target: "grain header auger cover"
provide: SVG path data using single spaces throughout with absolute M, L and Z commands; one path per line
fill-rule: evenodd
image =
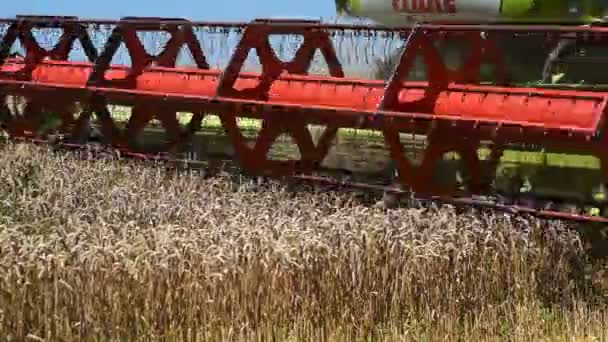
M 389 157 L 396 166 L 401 186 L 421 196 L 467 197 L 473 195 L 492 195 L 496 166 L 505 149 L 515 146 L 523 150 L 531 146 L 596 156 L 601 162 L 603 183 L 608 169 L 608 151 L 603 133 L 608 92 L 593 87 L 551 86 L 518 79 L 517 66 L 511 65 L 497 38 L 532 40 L 537 50 L 527 53 L 545 53 L 565 39 L 604 45 L 608 34 L 603 27 L 484 25 L 420 25 L 391 28 L 323 24 L 315 21 L 259 19 L 249 23 L 193 22 L 177 18 L 125 18 L 121 21 L 83 20 L 72 17 L 45 17 L 21 16 L 1 21 L 0 62 L 0 94 L 4 98 L 1 118 L 3 127 L 11 137 L 43 139 L 56 132 L 71 142 L 85 142 L 92 127 L 99 127 L 104 143 L 123 150 L 139 151 L 138 139 L 152 120 L 158 120 L 168 139 L 157 151 L 176 153 L 187 147 L 206 115 L 217 114 L 241 167 L 250 173 L 274 176 L 315 175 L 326 158 L 340 129 L 364 129 L 374 131 L 382 137 Z M 434 171 L 447 152 L 458 152 L 468 177 L 459 185 L 445 185 L 433 178 Z M 375 58 L 387 58 L 397 50 L 402 52 L 388 81 L 374 79 L 360 72 L 375 63 Z M 300 157 L 288 160 L 275 160 L 268 156 L 273 143 L 285 133 L 296 143 Z M 410 147 L 402 138 L 404 134 L 425 136 L 426 142 L 418 163 L 407 158 Z M 238 124 L 240 118 L 261 119 L 261 128 L 253 144 L 249 144 Z M 454 67 L 435 43 L 458 41 L 464 51 Z M 118 119 L 112 109 L 115 104 L 131 108 L 127 118 Z M 61 122 L 50 130 L 44 123 L 50 112 Z M 323 132 L 314 140 L 308 125 L 320 126 Z M 490 156 L 482 160 L 479 149 L 490 145 Z M 193 114 L 186 124 L 179 121 L 181 113 Z M 15 110 L 15 98 L 21 99 L 21 110 Z

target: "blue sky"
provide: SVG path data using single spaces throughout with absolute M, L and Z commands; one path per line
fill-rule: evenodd
M 2 0 L 3 4 L 0 8 L 0 17 L 12 17 L 17 14 L 58 15 L 74 15 L 86 18 L 98 18 L 117 19 L 122 16 L 147 16 L 184 17 L 191 20 L 233 21 L 240 20 L 248 20 L 258 17 L 297 17 L 329 19 L 335 17 L 335 7 L 334 0 L 174 0 L 11 0 Z

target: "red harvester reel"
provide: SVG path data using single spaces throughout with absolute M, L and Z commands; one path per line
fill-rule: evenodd
M 602 189 L 608 175 L 608 151 L 605 132 L 608 91 L 602 87 L 607 62 L 589 52 L 607 45 L 608 29 L 599 27 L 436 25 L 396 28 L 378 28 L 323 24 L 312 21 L 257 20 L 250 23 L 200 23 L 179 19 L 147 18 L 125 18 L 119 21 L 84 21 L 71 17 L 20 17 L 0 21 L 0 93 L 3 99 L 0 117 L 5 131 L 13 138 L 43 139 L 58 133 L 68 142 L 86 143 L 92 129 L 97 127 L 105 144 L 131 152 L 167 152 L 177 156 L 191 148 L 206 116 L 215 116 L 242 169 L 255 175 L 316 177 L 341 138 L 339 132 L 352 130 L 371 132 L 358 140 L 383 144 L 384 165 L 394 165 L 401 188 L 426 198 L 469 199 L 481 196 L 494 201 L 508 191 L 497 186 L 497 169 L 505 160 L 506 150 L 512 160 L 529 152 L 560 155 L 567 162 L 590 158 L 597 166 L 568 168 L 570 176 L 593 180 L 593 186 L 583 185 L 532 196 L 534 209 L 543 209 L 552 216 L 607 222 L 602 216 L 589 217 L 589 210 L 604 211 L 603 198 L 590 194 L 592 189 Z M 458 154 L 458 175 L 466 174 L 465 179 L 448 185 L 435 176 L 450 154 Z M 270 150 L 285 134 L 294 140 L 298 157 L 281 161 L 271 158 Z M 385 81 L 370 75 L 376 66 L 374 59 L 387 59 L 396 58 Z M 140 140 L 151 126 L 165 138 L 151 150 Z M 256 139 L 246 138 L 240 119 L 254 119 L 260 123 Z M 363 147 L 351 149 L 343 158 L 374 154 Z M 59 124 L 50 129 L 45 124 L 51 113 Z M 259 62 L 248 71 L 247 64 L 257 57 Z M 127 108 L 120 119 L 115 106 Z M 567 184 L 564 177 L 555 186 Z M 372 169 L 382 163 L 370 162 Z

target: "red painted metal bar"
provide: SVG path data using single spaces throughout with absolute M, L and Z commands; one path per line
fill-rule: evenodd
M 268 98 L 260 101 L 269 106 L 278 105 L 307 107 L 319 111 L 334 111 L 345 110 L 373 116 L 381 113 L 385 116 L 410 119 L 429 118 L 449 121 L 454 123 L 464 121 L 480 126 L 489 125 L 526 129 L 543 128 L 550 137 L 552 131 L 562 131 L 566 134 L 591 138 L 596 134 L 605 111 L 608 92 L 498 87 L 494 86 L 450 85 L 436 96 L 433 106 L 427 111 L 414 112 L 382 111 L 377 110 L 384 93 L 384 83 L 379 81 L 354 80 L 323 77 L 289 75 L 278 77 L 268 92 Z M 142 72 L 132 87 L 119 89 L 128 90 L 132 94 L 196 98 L 218 101 L 230 98 L 217 94 L 221 71 L 156 67 Z M 86 85 L 94 69 L 92 64 L 48 61 L 38 65 L 32 72 L 30 83 L 22 83 L 28 87 L 43 86 L 65 90 L 69 88 L 90 90 L 104 88 Z M 410 103 L 423 98 L 428 87 L 426 82 L 399 82 L 398 103 Z M 251 88 L 260 82 L 261 75 L 242 72 L 234 82 L 236 89 Z M 129 68 L 113 67 L 106 74 L 107 79 L 124 79 L 129 73 Z M 22 69 L 22 63 L 14 60 L 5 64 L 0 71 L 11 72 Z M 328 114 L 325 119 L 330 119 L 332 114 Z

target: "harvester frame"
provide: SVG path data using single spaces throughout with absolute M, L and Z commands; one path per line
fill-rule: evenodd
M 46 17 L 21 16 L 0 21 L 9 27 L 0 42 L 0 94 L 6 101 L 10 95 L 27 98 L 23 116 L 17 118 L 6 104 L 4 128 L 12 138 L 38 140 L 47 138 L 40 130 L 46 112 L 53 112 L 61 118 L 60 132 L 69 144 L 86 142 L 94 114 L 106 145 L 132 152 L 138 152 L 135 140 L 152 120 L 158 120 L 169 138 L 163 152 L 176 153 L 184 149 L 208 112 L 218 116 L 242 168 L 255 175 L 294 176 L 319 181 L 316 174 L 328 153 L 339 129 L 365 129 L 381 133 L 396 167 L 401 186 L 423 198 L 479 204 L 479 196 L 493 197 L 492 181 L 504 149 L 511 145 L 531 146 L 593 155 L 600 161 L 603 179 L 608 176 L 608 138 L 605 134 L 608 91 L 589 89 L 549 89 L 541 87 L 514 85 L 509 80 L 504 54 L 494 36 L 532 33 L 554 43 L 568 39 L 605 43 L 608 39 L 608 27 L 542 25 L 531 26 L 507 25 L 424 24 L 398 28 L 373 28 L 348 25 L 328 25 L 313 21 L 259 19 L 248 23 L 199 23 L 181 19 L 145 18 L 128 17 L 119 21 L 83 20 L 73 17 Z M 347 29 L 365 35 L 397 36 L 404 40 L 404 48 L 388 81 L 347 77 L 330 38 Z M 237 29 L 242 35 L 224 70 L 210 67 L 205 51 L 192 30 L 196 27 L 207 27 L 217 31 Z M 435 184 L 432 177 L 435 166 L 447 152 L 458 152 L 469 174 L 463 189 Z M 458 70 L 447 68 L 434 42 L 462 38 L 470 44 L 469 55 Z M 300 159 L 282 161 L 270 160 L 267 155 L 273 143 L 282 133 L 291 136 L 299 149 Z M 278 58 L 269 41 L 272 35 L 299 35 L 304 42 L 295 52 L 293 60 L 286 62 Z M 418 165 L 409 160 L 400 137 L 402 133 L 426 136 L 427 146 Z M 137 35 L 142 32 L 166 32 L 171 37 L 158 55 L 148 54 Z M 237 123 L 237 118 L 262 119 L 262 126 L 254 145 L 249 147 Z M 608 218 L 548 210 L 528 209 L 513 205 L 516 210 L 541 212 L 546 216 L 608 223 Z M 114 25 L 101 53 L 97 51 L 87 31 L 90 25 Z M 33 29 L 63 29 L 55 46 L 44 50 L 32 35 Z M 108 104 L 131 106 L 131 115 L 124 129 L 118 128 Z M 312 76 L 308 72 L 317 48 L 327 62 L 329 76 Z M 426 66 L 426 81 L 404 81 L 418 57 Z M 261 66 L 260 73 L 242 72 L 243 65 L 250 50 L 256 50 Z M 112 60 L 121 42 L 125 45 L 132 62 L 131 66 L 113 64 Z M 177 67 L 177 56 L 183 46 L 188 47 L 195 63 L 190 67 Z M 68 61 L 75 41 L 80 41 L 88 62 Z M 18 39 L 25 48 L 24 58 L 11 58 L 11 49 Z M 488 142 L 492 152 L 482 168 L 478 149 Z M 182 128 L 176 116 L 181 112 L 193 113 L 189 124 Z M 482 67 L 494 68 L 489 84 L 482 83 Z M 308 125 L 322 126 L 323 131 L 316 143 Z M 75 103 L 84 104 L 79 116 L 74 111 Z

